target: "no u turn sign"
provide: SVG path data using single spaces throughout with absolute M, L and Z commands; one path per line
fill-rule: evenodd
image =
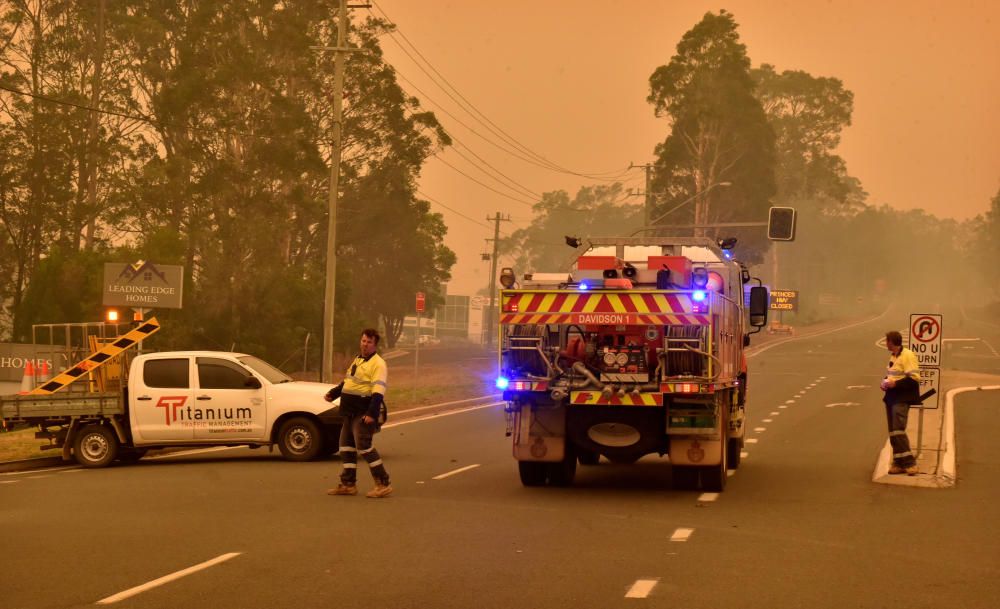
M 921 367 L 935 367 L 941 365 L 942 342 L 942 314 L 910 314 L 909 347 L 915 354 Z

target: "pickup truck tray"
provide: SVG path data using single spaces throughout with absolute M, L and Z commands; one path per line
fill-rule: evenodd
M 108 416 L 125 413 L 120 392 L 95 393 L 68 392 L 49 395 L 10 395 L 0 396 L 0 418 L 20 420 L 41 419 L 51 419 L 63 417 L 98 416 Z

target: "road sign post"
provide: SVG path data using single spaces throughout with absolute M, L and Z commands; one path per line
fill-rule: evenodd
M 421 315 L 425 309 L 425 294 L 417 291 L 415 301 L 416 317 L 415 344 L 414 375 L 412 397 L 413 402 L 416 403 L 417 395 L 417 387 L 419 376 L 419 358 Z
M 943 326 L 943 316 L 939 314 L 911 314 L 909 322 L 909 348 L 916 355 L 919 366 L 919 391 L 921 395 L 933 389 L 935 394 L 919 405 L 910 405 L 919 408 L 918 424 L 917 455 L 918 459 L 922 451 L 923 418 L 925 409 L 938 409 L 939 399 L 940 369 L 942 358 Z

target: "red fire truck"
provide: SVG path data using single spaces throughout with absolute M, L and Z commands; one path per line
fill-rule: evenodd
M 749 307 L 744 307 L 744 285 L 751 281 L 747 268 L 731 258 L 732 241 L 720 243 L 705 237 L 669 238 L 588 239 L 589 247 L 568 273 L 527 273 L 518 278 L 511 268 L 501 273 L 498 388 L 503 389 L 507 427 L 524 486 L 571 485 L 578 464 L 596 465 L 602 456 L 613 463 L 631 463 L 650 453 L 669 457 L 675 487 L 723 491 L 729 470 L 738 467 L 744 438 L 747 375 L 744 353 L 751 334 L 767 324 L 767 289 L 759 286 L 749 288 Z

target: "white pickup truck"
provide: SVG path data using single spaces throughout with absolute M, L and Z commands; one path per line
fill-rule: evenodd
M 38 426 L 37 438 L 49 440 L 45 448 L 61 448 L 64 460 L 74 459 L 85 467 L 104 467 L 115 461 L 138 461 L 149 449 L 184 446 L 248 445 L 253 448 L 277 445 L 286 460 L 303 461 L 337 452 L 341 422 L 336 403 L 325 402 L 324 396 L 332 385 L 294 380 L 271 365 L 251 355 L 221 352 L 185 351 L 135 355 L 127 369 L 127 383 L 122 391 L 98 393 L 73 389 L 76 384 L 52 395 L 20 395 L 0 396 L 0 416 L 9 424 L 30 424 Z

